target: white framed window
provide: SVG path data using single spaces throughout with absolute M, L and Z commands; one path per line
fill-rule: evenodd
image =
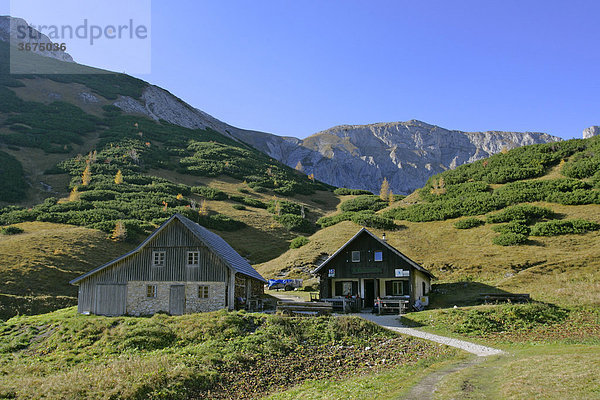
M 199 266 L 199 258 L 200 252 L 198 251 L 188 251 L 187 254 L 187 265 L 190 266 Z
M 155 298 L 157 294 L 157 286 L 155 285 L 147 285 L 146 297 L 151 298 Z
M 209 298 L 209 286 L 207 285 L 199 285 L 198 288 L 198 298 L 205 299 Z
M 375 262 L 379 262 L 383 261 L 383 252 L 381 251 L 375 251 L 374 254 L 374 260 Z
M 396 296 L 400 296 L 404 294 L 403 291 L 403 281 L 393 281 L 392 284 L 392 294 L 390 295 Z
M 165 256 L 166 252 L 164 251 L 153 251 L 153 261 L 152 265 L 156 267 L 163 266 L 165 265 Z
M 351 256 L 352 258 L 352 262 L 360 262 L 360 251 L 352 251 Z

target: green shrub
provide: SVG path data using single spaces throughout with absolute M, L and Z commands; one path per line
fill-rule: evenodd
M 334 194 L 339 195 L 373 195 L 373 193 L 369 191 L 365 190 L 356 189 L 338 188 L 334 190 Z
M 594 151 L 588 151 L 575 154 L 563 167 L 561 171 L 563 175 L 572 178 L 582 179 L 591 177 L 600 170 L 600 155 L 598 146 Z
M 192 192 L 198 194 L 207 199 L 212 200 L 222 200 L 227 199 L 227 194 L 220 190 L 215 188 L 204 186 L 195 186 L 191 188 Z
M 496 223 L 513 221 L 517 220 L 526 221 L 529 223 L 545 218 L 551 218 L 555 216 L 554 212 L 547 208 L 527 204 L 523 204 L 506 208 L 502 212 L 488 216 L 486 221 L 489 223 Z
M 371 195 L 361 195 L 357 197 L 343 202 L 340 206 L 340 210 L 345 212 L 352 211 L 363 211 L 368 210 L 377 211 L 385 208 L 388 204 L 387 202 L 382 200 L 379 196 Z
M 587 189 L 578 189 L 571 192 L 555 192 L 547 196 L 546 201 L 566 205 L 573 205 L 596 204 L 600 204 L 600 192 Z
M 541 222 L 534 225 L 531 230 L 531 236 L 554 236 L 566 234 L 578 234 L 600 230 L 600 224 L 580 219 L 574 219 L 570 220 L 554 220 L 546 222 Z
M 216 215 L 203 216 L 198 219 L 198 223 L 203 226 L 207 228 L 212 229 L 223 231 L 235 231 L 243 228 L 247 225 L 244 222 L 236 220 L 230 217 L 220 214 L 214 214 Z
M 288 230 L 293 231 L 304 233 L 313 233 L 315 229 L 314 225 L 307 220 L 298 215 L 290 214 L 283 214 L 281 215 L 275 215 L 274 219 L 282 225 Z
M 343 221 L 347 221 L 351 220 L 351 219 L 354 214 L 354 212 L 342 212 L 344 213 L 319 218 L 316 222 L 316 224 L 321 226 L 323 228 L 335 225 L 336 224 Z
M 299 236 L 295 238 L 290 242 L 290 249 L 300 248 L 301 247 L 310 242 L 310 240 L 304 236 Z
M 454 223 L 455 228 L 460 229 L 469 229 L 485 224 L 485 221 L 477 218 L 471 217 L 472 218 L 468 218 L 462 219 Z
M 301 215 L 303 208 L 305 213 L 308 211 L 300 204 L 284 200 L 276 200 L 271 200 L 268 204 L 267 211 L 274 214 L 286 214 Z
M 506 246 L 519 245 L 524 243 L 528 240 L 527 236 L 522 234 L 510 232 L 506 232 L 499 235 L 492 239 L 492 242 L 497 245 Z
M 531 229 L 527 226 L 525 221 L 515 220 L 517 221 L 512 221 L 506 224 L 498 225 L 491 228 L 498 233 L 514 233 L 523 235 L 527 236 L 530 235 Z
M 18 227 L 14 226 L 6 226 L 8 227 L 4 227 L 0 228 L 0 234 L 5 235 L 14 235 L 19 234 L 24 232 L 24 230 Z
M 450 201 L 438 201 L 433 203 L 427 203 L 417 204 L 404 208 L 401 207 L 385 211 L 382 215 L 388 218 L 392 218 L 396 220 L 405 220 L 413 222 L 419 222 L 440 221 L 461 216 L 460 208 Z
M 248 206 L 265 209 L 269 206 L 268 205 L 260 200 L 250 197 L 246 196 L 242 196 L 230 195 L 229 198 L 230 200 L 238 202 Z
M 352 222 L 362 226 L 390 230 L 394 230 L 398 228 L 393 219 L 387 218 L 373 213 L 368 211 L 363 211 L 354 213 L 351 218 Z
M 540 303 L 529 303 L 525 304 L 508 304 L 482 308 L 476 308 L 465 310 L 458 309 L 450 311 L 447 316 L 450 328 L 454 332 L 469 335 L 482 335 L 509 331 L 510 332 L 527 331 L 537 326 L 548 325 L 562 321 L 568 316 L 568 311 L 557 306 Z
M 240 204 L 236 204 L 232 205 L 233 208 L 237 210 L 246 210 L 246 207 L 244 205 Z

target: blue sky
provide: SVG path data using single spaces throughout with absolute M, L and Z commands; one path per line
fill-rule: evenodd
M 600 31 L 597 24 L 600 7 L 599 1 L 463 1 L 341 0 L 265 1 L 166 1 L 153 0 L 152 5 L 152 73 L 140 77 L 167 89 L 187 102 L 232 125 L 284 135 L 303 137 L 339 124 L 361 124 L 417 119 L 447 128 L 471 131 L 493 130 L 540 131 L 567 138 L 580 137 L 582 129 L 600 122 Z M 0 12 L 8 14 L 8 1 L 2 0 Z

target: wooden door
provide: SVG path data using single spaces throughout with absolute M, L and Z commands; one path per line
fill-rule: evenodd
M 365 308 L 369 308 L 374 306 L 375 292 L 375 283 L 374 279 L 365 279 L 364 282 L 364 306 Z
M 182 315 L 185 311 L 185 285 L 172 285 L 170 288 L 169 309 L 169 313 L 172 315 Z
M 123 284 L 96 284 L 94 307 L 93 313 L 97 315 L 114 316 L 124 315 L 126 312 L 126 292 L 127 286 Z

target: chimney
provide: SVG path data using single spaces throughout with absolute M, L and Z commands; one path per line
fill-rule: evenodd
M 382 239 L 385 243 L 386 241 L 386 236 L 385 231 L 382 236 Z

